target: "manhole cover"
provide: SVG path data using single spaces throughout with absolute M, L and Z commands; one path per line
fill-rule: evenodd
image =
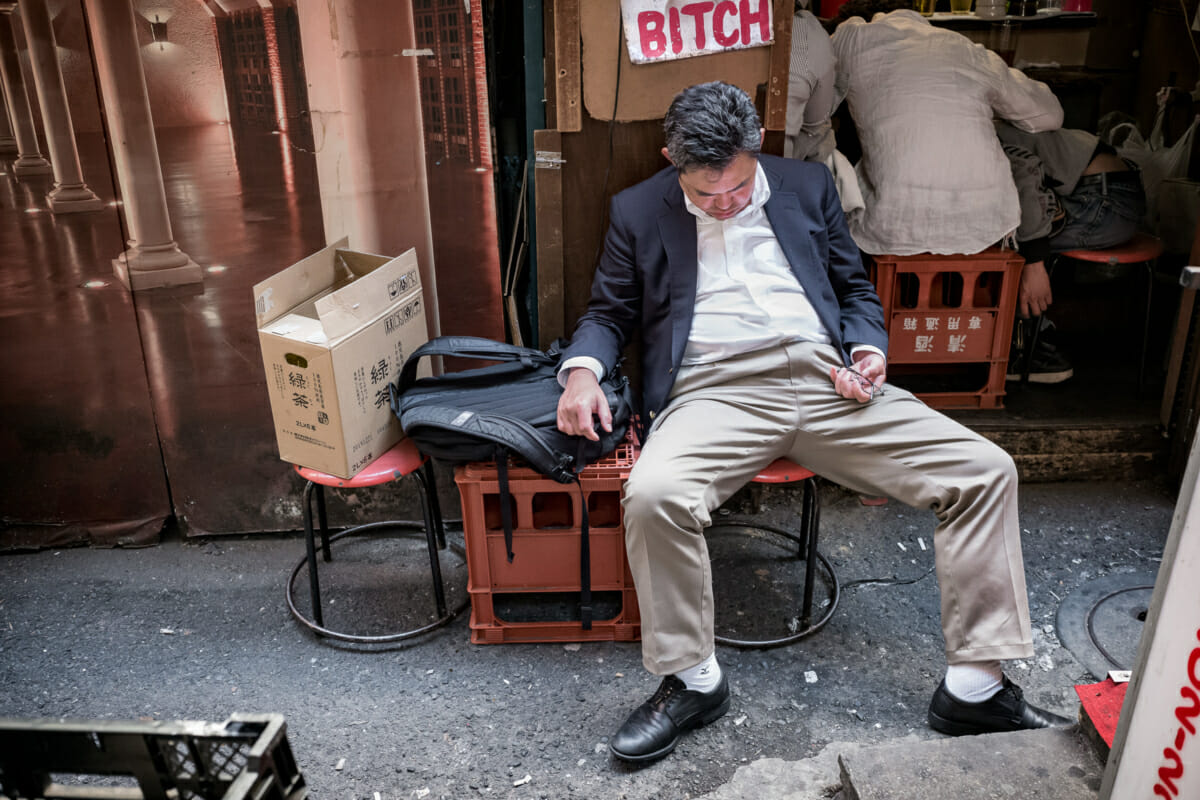
M 1083 585 L 1065 599 L 1058 610 L 1056 623 L 1059 640 L 1088 670 L 1098 681 L 1104 679 L 1110 670 L 1130 670 L 1135 661 L 1147 611 L 1151 601 L 1156 574 L 1135 573 L 1106 576 Z

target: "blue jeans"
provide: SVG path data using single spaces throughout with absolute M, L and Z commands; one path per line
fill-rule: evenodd
M 1146 200 L 1139 173 L 1103 173 L 1089 178 L 1103 179 L 1079 186 L 1069 195 L 1059 197 L 1059 201 L 1066 214 L 1066 225 L 1049 239 L 1050 251 L 1056 253 L 1080 249 L 1105 249 L 1123 244 L 1133 237 L 1146 212 Z
M 1056 253 L 1076 249 L 1104 249 L 1122 244 L 1133 237 L 1146 212 L 1146 202 L 1139 169 L 1127 160 L 1128 170 L 1081 177 L 1070 195 L 1060 194 L 1053 188 L 1058 182 L 1044 172 L 1044 163 L 1032 152 L 1017 145 L 1005 145 L 1003 149 L 1010 162 L 1020 204 L 1021 216 L 1016 238 L 1019 243 L 1048 237 L 1049 252 Z M 1060 210 L 1065 211 L 1065 225 L 1061 230 L 1053 231 L 1054 220 Z

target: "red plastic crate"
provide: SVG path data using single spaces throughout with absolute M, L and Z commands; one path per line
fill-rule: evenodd
M 632 641 L 640 638 L 640 619 L 632 578 L 626 561 L 621 500 L 624 484 L 638 452 L 629 440 L 608 456 L 580 472 L 580 485 L 558 483 L 517 462 L 510 461 L 508 476 L 514 560 L 507 560 L 502 524 L 500 487 L 495 463 L 479 462 L 458 467 L 454 473 L 461 499 L 472 611 L 470 621 L 472 643 L 607 641 Z M 597 617 L 610 612 L 607 619 L 594 619 L 590 630 L 584 630 L 577 619 L 562 618 L 561 604 L 572 606 L 578 602 L 582 501 L 588 504 L 592 602 Z
M 975 255 L 872 256 L 871 271 L 884 311 L 889 337 L 889 376 L 902 386 L 950 386 L 913 392 L 932 407 L 1002 408 L 1007 363 L 1023 258 L 1016 252 L 993 248 Z

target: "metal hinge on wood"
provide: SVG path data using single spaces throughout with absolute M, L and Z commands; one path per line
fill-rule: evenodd
M 562 152 L 544 151 L 536 151 L 535 156 L 535 169 L 561 169 L 562 165 L 566 163 L 562 156 Z
M 1200 267 L 1188 265 L 1184 267 L 1180 276 L 1180 285 L 1185 288 L 1194 289 L 1200 288 Z

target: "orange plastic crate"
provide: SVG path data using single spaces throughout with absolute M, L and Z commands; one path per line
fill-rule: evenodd
M 610 455 L 580 472 L 580 485 L 558 483 L 517 462 L 510 461 L 508 476 L 514 560 L 507 560 L 502 524 L 500 487 L 495 463 L 480 462 L 457 467 L 455 477 L 461 499 L 472 611 L 470 621 L 472 643 L 607 641 L 631 641 L 640 638 L 640 616 L 625 553 L 621 500 L 624 484 L 638 453 L 632 442 L 625 442 Z M 597 617 L 589 630 L 561 610 L 577 605 L 580 588 L 580 534 L 584 501 L 588 509 L 593 607 Z
M 1018 253 L 994 248 L 974 255 L 873 256 L 870 269 L 884 310 L 889 337 L 889 376 L 933 407 L 1002 408 L 1006 368 L 1023 259 Z

